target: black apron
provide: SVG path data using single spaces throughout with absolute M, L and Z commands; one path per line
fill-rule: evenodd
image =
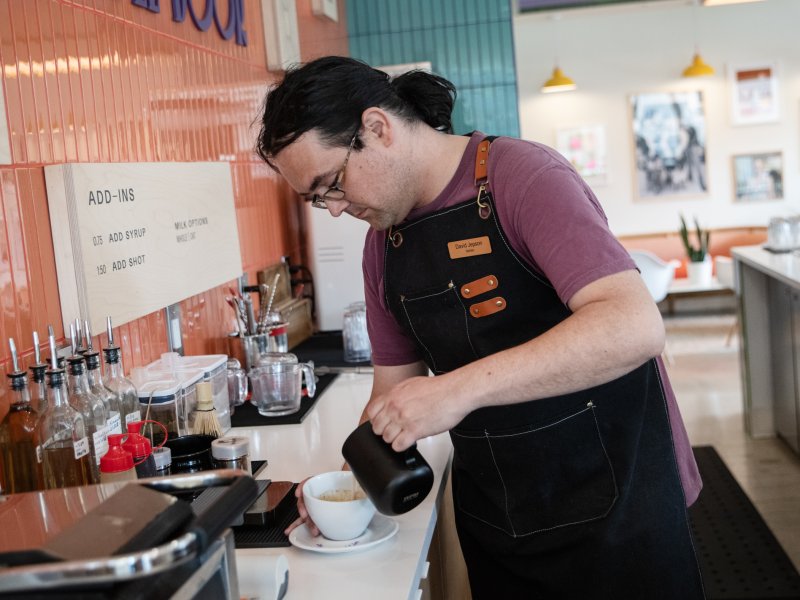
M 516 404 L 477 409 L 450 431 L 454 449 L 452 476 L 457 527 L 474 598 L 589 598 L 690 600 L 704 597 L 672 440 L 665 395 L 655 360 L 650 360 L 632 372 L 609 383 L 575 393 Z M 511 248 L 497 218 L 485 175 L 489 140 L 483 140 L 476 165 L 477 198 L 419 218 L 389 230 L 386 240 L 384 270 L 385 299 L 392 313 L 415 344 L 419 355 L 435 375 L 446 373 L 478 359 L 531 340 L 571 315 L 546 278 L 536 272 Z

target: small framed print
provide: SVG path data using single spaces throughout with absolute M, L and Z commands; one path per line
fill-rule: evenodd
M 270 71 L 284 70 L 291 65 L 300 62 L 300 51 L 296 7 L 294 0 L 261 0 L 264 29 L 267 66 Z
M 776 122 L 779 118 L 779 106 L 778 83 L 775 65 L 770 63 L 730 67 L 732 124 L 737 125 L 744 125 Z
M 313 14 L 319 17 L 326 17 L 332 21 L 338 22 L 338 0 L 312 0 L 312 10 Z
M 595 183 L 604 183 L 607 175 L 607 164 L 606 159 L 607 151 L 605 126 L 598 124 L 582 126 L 558 128 L 556 132 L 556 148 L 573 166 L 580 175 L 586 180 Z
M 733 156 L 733 161 L 735 200 L 741 202 L 780 200 L 784 198 L 783 187 L 783 160 L 781 152 L 768 152 Z

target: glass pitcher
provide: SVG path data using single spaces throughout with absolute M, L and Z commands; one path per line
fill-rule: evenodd
M 265 362 L 250 371 L 249 376 L 252 388 L 252 401 L 257 407 L 259 414 L 266 416 L 282 416 L 295 413 L 299 410 L 301 402 L 303 378 L 305 380 L 308 396 L 313 397 L 316 390 L 315 378 L 312 365 L 307 363 L 290 362 L 285 360 L 278 362 Z
M 231 412 L 235 406 L 241 406 L 246 399 L 248 388 L 247 376 L 240 363 L 236 358 L 230 358 L 226 363 L 227 382 Z

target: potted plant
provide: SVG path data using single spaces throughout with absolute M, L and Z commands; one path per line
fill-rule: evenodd
M 690 283 L 705 286 L 710 285 L 712 278 L 712 264 L 711 257 L 708 252 L 710 232 L 702 230 L 697 219 L 694 219 L 695 226 L 696 246 L 690 239 L 690 233 L 683 215 L 680 215 L 681 226 L 680 231 L 681 238 L 689 261 L 687 265 L 688 276 Z

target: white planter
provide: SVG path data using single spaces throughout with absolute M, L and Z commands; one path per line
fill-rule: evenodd
M 710 286 L 712 279 L 712 263 L 710 255 L 706 255 L 705 260 L 701 262 L 688 262 L 687 268 L 689 283 L 693 285 L 704 286 Z

